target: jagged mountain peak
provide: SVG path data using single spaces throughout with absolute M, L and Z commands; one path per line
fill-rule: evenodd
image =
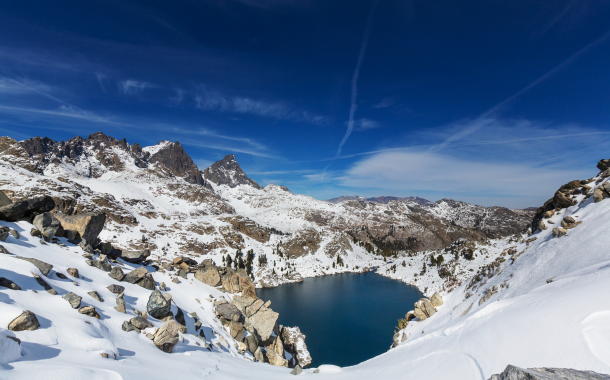
M 230 153 L 221 160 L 217 161 L 203 171 L 203 178 L 218 185 L 226 185 L 232 188 L 234 188 L 240 185 L 248 185 L 260 190 L 262 187 L 255 181 L 247 176 L 245 172 L 241 168 L 234 155 Z
M 136 171 L 144 169 L 152 170 L 161 177 L 180 177 L 193 184 L 206 185 L 201 172 L 179 142 L 172 142 L 165 140 L 153 146 L 142 148 L 140 144 L 135 143 L 131 146 L 125 138 L 119 140 L 102 132 L 96 132 L 85 138 L 78 136 L 68 140 L 59 142 L 46 137 L 37 137 L 18 142 L 8 137 L 4 137 L 0 143 L 2 157 L 7 161 L 33 172 L 40 173 L 48 172 L 58 174 L 66 172 L 72 175 L 97 178 L 108 172 L 115 172 Z

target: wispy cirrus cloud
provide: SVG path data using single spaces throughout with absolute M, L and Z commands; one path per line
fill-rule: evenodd
M 386 108 L 391 106 L 395 104 L 395 99 L 392 97 L 385 97 L 378 103 L 372 106 L 374 108 Z
M 151 83 L 144 81 L 139 81 L 132 79 L 121 81 L 118 82 L 119 92 L 125 95 L 137 95 L 141 94 L 144 90 L 157 87 L 157 86 Z
M 381 127 L 381 124 L 377 121 L 365 118 L 361 118 L 363 119 L 356 120 L 354 121 L 354 125 L 355 131 L 360 131 L 372 129 L 376 129 Z
M 218 91 L 210 89 L 205 86 L 199 86 L 194 97 L 196 107 L 202 110 L 223 112 L 246 115 L 252 115 L 279 120 L 283 120 L 299 122 L 306 122 L 319 125 L 328 123 L 328 118 L 324 116 L 311 114 L 310 112 L 297 109 L 288 103 L 280 101 L 272 101 L 243 96 L 226 96 Z

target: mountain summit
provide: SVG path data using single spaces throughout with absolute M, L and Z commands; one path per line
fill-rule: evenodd
M 233 154 L 229 154 L 221 160 L 214 163 L 203 171 L 203 178 L 218 185 L 226 185 L 231 188 L 235 188 L 239 185 L 249 185 L 257 189 L 262 189 L 262 187 L 255 181 L 248 177 L 237 162 Z

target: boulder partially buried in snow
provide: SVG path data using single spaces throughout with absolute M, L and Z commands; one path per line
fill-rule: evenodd
M 55 215 L 63 228 L 65 236 L 71 239 L 83 239 L 89 244 L 93 244 L 96 239 L 103 228 L 106 220 L 106 215 L 101 212 L 91 212 L 74 215 L 58 214 Z
M 610 380 L 610 375 L 601 374 L 590 371 L 581 371 L 573 369 L 553 368 L 530 368 L 526 369 L 518 367 L 509 364 L 502 373 L 493 375 L 487 380 Z
M 160 319 L 164 318 L 170 314 L 171 307 L 171 303 L 166 299 L 160 291 L 156 290 L 151 293 L 147 305 L 147 311 L 149 315 L 155 318 Z
M 48 276 L 53 267 L 53 265 L 44 262 L 36 259 L 24 257 L 15 257 L 18 259 L 30 262 L 31 263 L 39 269 L 44 276 Z
M 34 215 L 51 211 L 55 206 L 54 200 L 49 196 L 45 196 L 16 202 L 0 207 L 0 219 L 8 221 L 16 221 L 23 218 L 29 218 Z
M 256 302 L 247 309 L 247 314 L 250 314 L 246 318 L 246 326 L 251 325 L 257 334 L 260 341 L 265 342 L 269 340 L 276 325 L 279 314 L 263 305 L 262 305 L 253 313 L 249 313 L 248 310 L 259 302 Z
M 7 363 L 12 362 L 18 360 L 21 356 L 21 342 L 15 335 L 15 334 L 8 330 L 0 328 L 0 363 Z
M 59 221 L 53 214 L 49 213 L 44 213 L 34 217 L 32 224 L 41 232 L 43 236 L 46 241 L 50 241 L 52 237 L 57 236 L 63 236 L 63 229 Z
M 218 270 L 215 266 L 211 265 L 207 265 L 200 268 L 196 271 L 195 275 L 195 279 L 196 279 L 210 286 L 218 286 L 221 282 L 221 278 Z
M 8 328 L 11 332 L 12 331 L 36 330 L 41 326 L 35 314 L 28 310 L 26 310 L 19 316 L 9 323 Z
M 176 321 L 171 320 L 164 323 L 161 328 L 158 329 L 154 335 L 153 341 L 156 346 L 164 352 L 171 353 L 179 340 L 179 336 L 180 326 Z
M 122 250 L 121 257 L 122 259 L 128 262 L 135 263 L 140 263 L 147 259 L 150 255 L 151 253 L 149 249 L 143 249 L 145 250 L 123 251 Z

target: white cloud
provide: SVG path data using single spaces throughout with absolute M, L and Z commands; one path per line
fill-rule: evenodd
M 227 97 L 217 91 L 208 88 L 204 86 L 199 86 L 197 93 L 194 97 L 196 107 L 203 110 L 225 112 L 245 115 L 249 114 L 269 118 L 280 120 L 287 120 L 299 122 L 306 122 L 314 124 L 327 124 L 328 118 L 318 115 L 314 115 L 306 111 L 299 111 L 289 104 L 285 102 L 254 99 L 250 97 L 238 96 Z
M 105 93 L 107 92 L 106 83 L 107 76 L 104 74 L 99 72 L 95 74 L 98 82 L 103 93 Z
M 372 107 L 377 108 L 386 108 L 392 106 L 395 102 L 394 98 L 390 97 L 385 97 L 387 98 L 384 98 L 378 103 L 372 106 Z
M 336 179 L 341 186 L 353 188 L 375 188 L 390 193 L 407 193 L 420 194 L 424 192 L 432 192 L 459 199 L 465 195 L 471 198 L 478 196 L 511 199 L 523 198 L 528 200 L 549 198 L 560 185 L 578 177 L 583 171 L 565 170 L 559 167 L 539 167 L 530 164 L 505 162 L 499 163 L 483 160 L 467 160 L 434 152 L 408 151 L 379 153 L 355 163 L 345 174 Z
M 380 128 L 382 126 L 379 122 L 372 120 L 364 118 L 357 120 L 355 122 L 356 131 L 360 131 L 364 130 Z
M 118 84 L 120 92 L 125 95 L 138 95 L 142 93 L 146 89 L 152 88 L 156 87 L 156 86 L 148 82 L 143 81 L 139 81 L 131 79 L 127 79 L 129 80 L 120 81 Z

